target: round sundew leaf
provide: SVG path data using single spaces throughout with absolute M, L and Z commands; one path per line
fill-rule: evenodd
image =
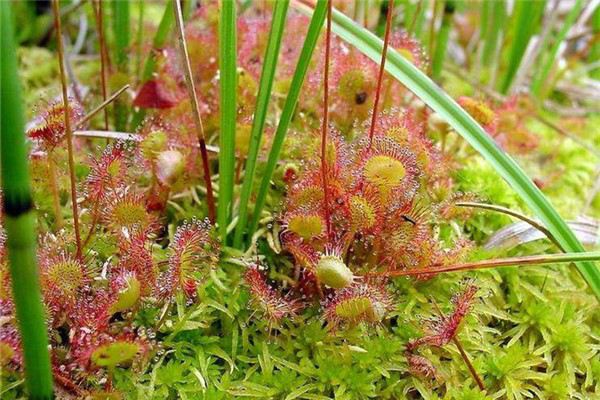
M 117 301 L 111 306 L 110 310 L 112 314 L 119 312 L 124 311 L 131 308 L 136 304 L 140 297 L 141 291 L 141 285 L 139 280 L 135 276 L 131 276 L 126 280 L 126 284 L 124 288 L 118 292 L 117 297 Z
M 322 218 L 316 215 L 296 215 L 291 218 L 288 224 L 288 229 L 292 232 L 303 238 L 305 240 L 309 240 L 314 238 L 320 235 L 323 231 L 324 224 Z
M 100 367 L 114 367 L 131 362 L 140 350 L 140 346 L 138 344 L 126 341 L 117 341 L 115 342 L 103 345 L 96 349 L 92 354 L 91 359 L 94 364 Z
M 399 185 L 406 174 L 406 171 L 402 162 L 386 155 L 374 155 L 366 163 L 364 169 L 365 178 L 370 183 L 378 187 L 390 189 Z
M 13 349 L 6 343 L 0 343 L 0 366 L 6 365 L 13 358 L 15 353 Z
M 339 289 L 349 286 L 354 281 L 354 276 L 351 270 L 350 270 L 339 256 L 331 255 L 323 255 L 320 259 L 316 267 L 316 274 L 320 282 L 332 288 Z
M 356 320 L 364 316 L 364 315 L 371 314 L 373 306 L 371 300 L 366 297 L 356 297 L 345 300 L 341 302 L 335 307 L 335 311 L 338 317 L 349 320 Z

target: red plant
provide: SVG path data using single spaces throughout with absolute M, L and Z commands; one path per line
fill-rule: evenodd
M 64 107 L 62 99 L 57 99 L 52 102 L 28 124 L 26 135 L 33 140 L 45 150 L 50 151 L 62 142 L 66 136 L 65 120 L 64 111 Z M 81 105 L 75 99 L 70 97 L 68 100 L 69 108 L 69 115 L 72 125 L 75 126 L 76 122 L 84 116 L 84 111 Z
M 324 302 L 325 311 L 324 313 L 330 329 L 334 331 L 344 324 L 352 326 L 362 322 L 373 324 L 380 323 L 383 319 L 391 307 L 392 303 L 391 298 L 383 283 L 367 282 L 359 282 L 347 287 L 330 295 Z
M 252 299 L 256 307 L 262 310 L 269 322 L 269 326 L 280 321 L 285 317 L 292 317 L 302 308 L 302 304 L 296 300 L 282 295 L 274 288 L 267 283 L 259 264 L 252 264 L 247 269 L 245 275 L 245 281 L 249 288 Z
M 191 298 L 195 296 L 197 287 L 203 276 L 199 275 L 216 266 L 218 249 L 217 243 L 211 236 L 210 224 L 206 221 L 193 220 L 179 227 L 169 247 L 170 253 L 167 270 L 162 273 L 159 280 L 158 291 L 159 296 L 166 299 L 170 298 L 180 289 L 187 297 Z

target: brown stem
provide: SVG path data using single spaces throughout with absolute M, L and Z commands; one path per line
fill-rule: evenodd
M 377 119 L 377 115 L 382 83 L 384 74 L 384 70 L 391 28 L 393 14 L 394 0 L 389 0 L 387 12 L 386 24 L 384 40 L 381 59 L 377 83 L 377 87 L 375 97 L 370 128 L 369 135 L 369 145 L 368 149 L 370 150 L 372 146 L 373 136 L 375 131 L 375 127 Z
M 543 225 L 537 221 L 523 214 L 517 212 L 508 208 L 504 207 L 498 205 L 474 202 L 457 202 L 456 205 L 460 207 L 465 207 L 478 208 L 497 212 L 505 214 L 514 217 L 523 221 L 530 225 L 541 232 L 554 244 L 563 252 L 566 252 L 562 246 L 548 229 Z
M 71 195 L 75 236 L 77 249 L 76 254 L 77 258 L 81 259 L 82 254 L 79 221 L 77 198 L 76 178 L 75 173 L 73 150 L 72 135 L 70 116 L 70 109 L 68 100 L 67 85 L 67 80 L 64 67 L 64 51 L 62 39 L 62 33 L 59 9 L 59 0 L 53 0 L 52 2 L 54 17 L 54 23 L 56 31 L 58 56 L 59 68 L 61 81 L 64 113 L 66 138 L 67 142 L 68 158 L 69 171 L 71 190 Z
M 325 52 L 324 73 L 324 89 L 323 118 L 321 144 L 321 170 L 324 195 L 324 209 L 326 224 L 327 237 L 330 238 L 331 234 L 331 230 L 329 206 L 328 174 L 327 169 L 327 144 L 328 122 L 329 88 L 329 67 L 330 53 L 331 31 L 331 26 L 332 0 L 328 0 L 327 9 L 327 17 L 326 40 Z
M 461 355 L 471 374 L 475 380 L 480 390 L 485 391 L 485 386 L 482 379 L 478 374 L 468 356 L 464 350 L 460 342 L 456 336 L 452 340 L 457 347 Z
M 481 378 L 474 367 L 470 359 L 464 349 L 460 341 L 456 335 L 452 339 L 453 343 L 455 344 L 459 351 L 463 360 L 477 384 L 481 391 L 485 391 L 485 386 Z M 441 318 L 446 319 L 445 315 L 442 312 L 437 303 L 433 298 L 432 300 L 433 304 Z
M 417 4 L 417 8 L 415 10 L 414 16 L 410 26 L 408 29 L 408 33 L 412 35 L 416 26 L 417 18 L 423 5 L 423 0 L 419 0 Z
M 453 272 L 494 268 L 512 266 L 520 266 L 541 265 L 557 263 L 567 263 L 589 261 L 595 261 L 600 259 L 600 252 L 589 252 L 587 253 L 566 253 L 526 256 L 477 261 L 444 266 L 434 265 L 430 268 L 406 270 L 390 271 L 368 274 L 371 276 L 384 276 L 389 277 L 410 276 L 429 275 L 447 272 Z
M 101 88 L 103 100 L 106 101 L 107 99 L 107 81 L 106 77 L 107 73 L 107 54 L 105 38 L 104 34 L 103 17 L 102 0 L 96 0 L 97 5 L 94 9 L 96 17 L 96 22 L 97 26 L 100 50 L 101 72 Z M 108 110 L 106 107 L 104 110 L 104 126 L 105 130 L 109 130 L 109 121 Z
M 104 110 L 106 114 L 107 109 L 106 107 L 111 103 L 118 97 L 126 90 L 131 86 L 126 84 L 116 92 L 109 97 L 104 99 L 104 101 L 99 105 L 79 120 L 75 125 L 75 129 L 79 129 L 87 122 L 96 115 L 99 111 Z
M 206 142 L 204 130 L 201 117 L 199 105 L 195 88 L 185 35 L 181 7 L 179 0 L 173 0 L 173 3 L 180 45 L 180 49 L 184 65 L 186 82 L 188 91 L 192 105 L 192 109 L 194 117 L 194 121 L 198 132 L 198 138 L 202 160 L 205 184 L 207 189 L 207 200 L 209 219 L 213 224 L 215 220 L 215 208 L 208 154 L 206 148 Z
M 53 153 L 49 151 L 48 156 L 48 167 L 50 186 L 53 202 L 54 211 L 55 215 L 55 228 L 57 231 L 62 228 L 63 222 L 62 213 L 60 203 L 58 185 L 57 180 L 57 176 L 55 164 L 53 157 Z

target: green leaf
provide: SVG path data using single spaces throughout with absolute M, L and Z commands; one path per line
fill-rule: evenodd
M 241 192 L 239 210 L 239 219 L 236 227 L 234 239 L 234 246 L 239 249 L 242 243 L 242 239 L 247 222 L 247 216 L 249 198 L 252 191 L 257 157 L 261 141 L 268 108 L 269 99 L 271 94 L 283 31 L 286 19 L 287 11 L 289 4 L 289 0 L 282 0 L 275 3 L 268 43 L 264 59 L 256 105 L 253 121 L 243 183 Z
M 236 2 L 232 0 L 223 0 L 220 7 L 219 28 L 219 42 L 220 54 L 219 58 L 220 68 L 220 128 L 219 177 L 219 194 L 217 219 L 222 242 L 226 243 L 227 228 L 230 218 L 234 181 L 235 141 L 237 106 L 236 102 L 237 82 L 237 54 L 236 33 L 237 29 L 236 18 Z
M 548 55 L 543 60 L 542 68 L 534 76 L 532 84 L 532 91 L 536 96 L 541 97 L 542 91 L 547 94 L 552 87 L 548 84 L 548 78 L 553 67 L 560 48 L 568 32 L 575 22 L 576 19 L 584 5 L 582 0 L 577 0 L 575 4 L 562 23 L 562 26 L 554 42 L 551 47 Z
M 545 196 L 513 159 L 500 148 L 474 119 L 437 85 L 417 68 L 392 48 L 389 48 L 385 67 L 386 71 L 404 85 L 436 112 L 440 114 L 468 143 L 483 156 L 508 183 L 539 218 L 567 252 L 581 252 L 585 249 Z M 377 63 L 380 59 L 383 46 L 383 41 L 338 11 L 333 12 L 333 30 L 341 38 L 354 46 Z M 600 273 L 593 262 L 580 262 L 576 266 L 596 296 L 600 299 Z M 310 8 L 299 4 L 292 3 L 307 14 L 313 12 Z
M 257 228 L 261 213 L 266 201 L 266 197 L 285 137 L 294 112 L 303 83 L 325 18 L 327 5 L 326 0 L 318 0 L 307 33 L 290 86 L 277 129 L 275 133 L 265 169 L 259 190 L 253 215 L 253 219 L 247 236 L 251 237 Z
M 509 63 L 503 80 L 500 89 L 501 94 L 507 94 L 516 75 L 531 38 L 538 27 L 540 23 L 540 18 L 545 6 L 545 1 L 518 0 L 515 5 L 514 18 L 514 35 L 512 39 L 509 54 Z

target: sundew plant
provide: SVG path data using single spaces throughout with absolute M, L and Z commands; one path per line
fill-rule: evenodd
M 71 0 L 29 1 L 0 1 L 0 163 L 0 398 L 5 399 L 445 399 L 600 399 L 600 237 L 600 2 L 580 0 L 459 1 L 455 0 Z

